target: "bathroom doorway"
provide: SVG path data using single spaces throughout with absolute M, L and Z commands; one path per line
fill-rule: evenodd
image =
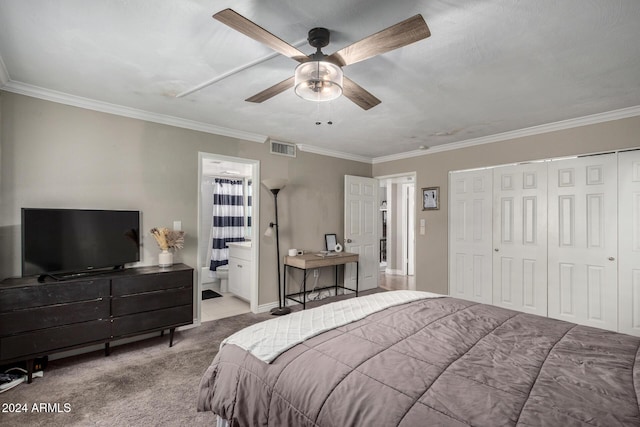
M 257 312 L 259 263 L 257 239 L 259 219 L 259 186 L 253 185 L 260 182 L 259 161 L 216 154 L 200 152 L 198 158 L 198 259 L 196 272 L 197 288 L 197 324 L 204 322 L 249 312 Z M 238 280 L 240 272 L 242 280 Z

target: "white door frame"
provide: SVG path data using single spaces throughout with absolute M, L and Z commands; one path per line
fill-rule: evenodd
M 401 238 L 402 246 L 402 269 L 403 275 L 410 276 L 414 276 L 414 267 L 415 233 L 415 181 L 401 183 L 402 193 L 401 201 L 402 205 L 402 234 Z
M 253 313 L 258 313 L 259 259 L 259 229 L 260 219 L 259 215 L 260 199 L 259 182 L 260 184 L 260 161 L 256 160 L 222 155 L 213 153 L 198 152 L 198 175 L 197 220 L 197 240 L 201 238 L 203 230 L 201 230 L 202 202 L 201 192 L 202 184 L 202 166 L 203 160 L 213 160 L 249 164 L 252 166 L 252 174 L 251 178 L 254 185 L 254 190 L 252 193 L 252 216 L 251 239 L 253 243 L 251 246 L 252 264 L 252 275 L 253 279 L 250 288 L 250 308 Z M 202 289 L 202 282 L 201 273 L 203 266 L 202 257 L 205 256 L 202 252 L 201 246 L 198 242 L 196 278 L 196 297 L 195 301 L 197 306 L 196 318 L 193 323 L 199 326 L 201 317 Z
M 388 201 L 387 202 L 388 215 L 387 220 L 388 224 L 387 229 L 387 238 L 392 237 L 401 242 L 402 248 L 403 260 L 401 260 L 402 266 L 401 272 L 405 275 L 413 275 L 411 266 L 415 266 L 415 220 L 416 216 L 415 212 L 416 206 L 415 202 L 416 198 L 417 184 L 416 186 L 417 174 L 415 171 L 409 172 L 373 177 L 380 181 L 397 178 L 407 178 L 414 187 L 413 210 L 413 215 L 407 215 L 404 211 L 406 208 L 407 200 L 405 196 L 405 192 L 401 190 L 402 196 L 396 201 L 392 203 L 401 203 L 403 212 L 403 231 L 402 236 L 397 236 L 390 230 L 391 214 L 393 210 Z M 407 265 L 409 265 L 409 271 L 407 271 Z M 377 236 L 379 241 L 381 236 Z M 410 241 L 407 243 L 407 238 Z M 409 248 L 408 252 L 406 248 Z M 389 253 L 386 255 L 389 257 Z

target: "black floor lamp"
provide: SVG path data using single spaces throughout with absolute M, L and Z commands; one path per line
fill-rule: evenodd
M 281 287 L 282 282 L 281 277 L 280 260 L 279 233 L 277 199 L 278 194 L 282 188 L 284 188 L 288 181 L 284 179 L 266 179 L 262 181 L 263 185 L 271 191 L 274 196 L 275 214 L 275 222 L 271 222 L 264 235 L 268 237 L 273 234 L 273 229 L 275 228 L 276 243 L 277 263 L 278 285 L 278 307 L 270 310 L 273 315 L 285 315 L 291 313 L 291 308 L 284 306 L 284 292 Z

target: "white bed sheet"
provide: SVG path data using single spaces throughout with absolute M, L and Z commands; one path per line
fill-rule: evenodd
M 443 295 L 426 292 L 403 290 L 378 293 L 340 301 L 315 308 L 297 312 L 255 324 L 239 331 L 222 341 L 220 348 L 227 344 L 234 344 L 253 354 L 257 358 L 268 363 L 272 362 L 280 354 L 307 339 L 329 330 L 361 319 L 371 314 L 393 306 L 403 304 L 422 299 L 443 297 Z

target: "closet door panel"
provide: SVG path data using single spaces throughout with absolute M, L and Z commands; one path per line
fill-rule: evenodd
M 498 167 L 494 168 L 493 213 L 493 304 L 515 310 L 546 316 L 547 311 L 547 162 Z
M 454 172 L 450 174 L 449 231 L 449 292 L 451 296 L 486 303 L 492 303 L 492 170 Z
M 611 330 L 618 330 L 617 243 L 617 214 L 618 206 L 616 153 L 550 162 L 548 168 L 548 282 L 548 316 L 554 318 Z
M 619 298 L 619 331 L 640 337 L 640 151 L 618 153 L 619 193 Z

